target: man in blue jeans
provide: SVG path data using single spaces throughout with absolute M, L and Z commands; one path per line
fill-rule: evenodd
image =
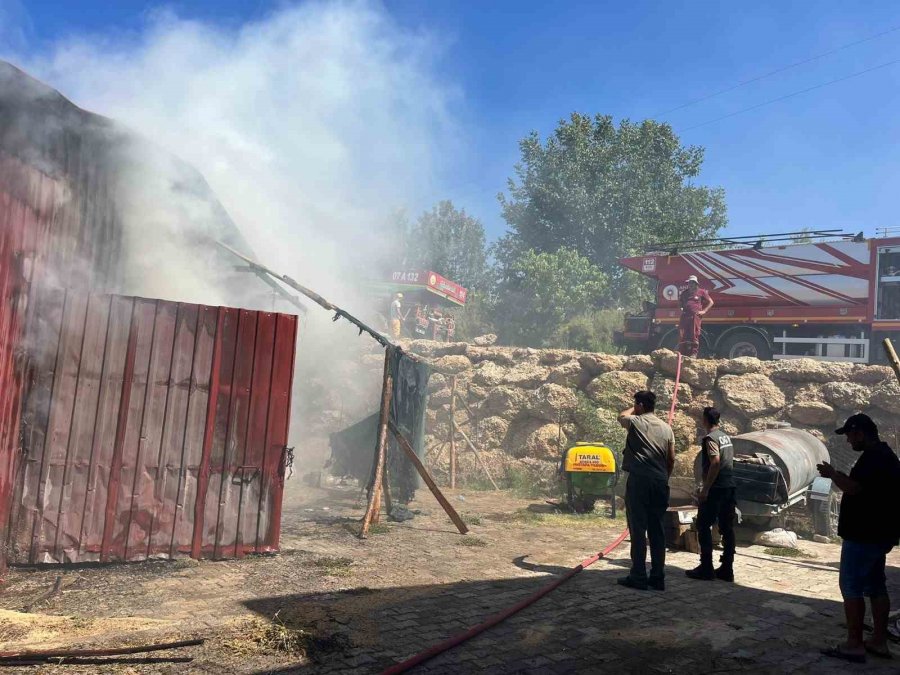
M 877 426 L 866 414 L 854 414 L 835 433 L 845 435 L 853 450 L 862 453 L 847 476 L 826 462 L 817 467 L 822 476 L 830 479 L 843 492 L 838 533 L 843 540 L 841 555 L 839 584 L 843 599 L 848 635 L 846 642 L 824 650 L 824 655 L 856 663 L 865 663 L 867 653 L 880 658 L 892 658 L 887 643 L 890 605 L 885 576 L 886 555 L 900 540 L 900 460 L 890 447 L 880 440 Z M 865 641 L 863 635 L 866 596 L 870 599 L 874 628 L 871 640 Z
M 666 549 L 664 520 L 669 498 L 668 480 L 674 467 L 675 456 L 673 430 L 654 413 L 656 397 L 651 391 L 639 391 L 634 396 L 634 406 L 620 413 L 618 421 L 628 431 L 622 467 L 629 474 L 626 486 L 625 501 L 631 544 L 632 567 L 629 575 L 618 580 L 618 584 L 640 590 L 664 590 L 664 569 Z M 651 568 L 649 578 L 646 569 L 647 541 L 649 537 Z

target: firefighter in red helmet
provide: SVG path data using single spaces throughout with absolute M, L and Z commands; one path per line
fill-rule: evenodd
M 682 313 L 679 325 L 679 350 L 684 356 L 696 357 L 699 353 L 701 329 L 701 317 L 711 309 L 714 303 L 708 292 L 699 287 L 699 282 L 696 276 L 692 275 L 686 280 L 687 287 L 680 295 L 680 302 Z

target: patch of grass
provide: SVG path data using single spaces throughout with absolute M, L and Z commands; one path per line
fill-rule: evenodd
M 294 657 L 306 655 L 312 638 L 310 634 L 301 628 L 290 625 L 279 618 L 277 613 L 271 621 L 256 618 L 242 624 L 238 634 L 230 640 L 226 641 L 225 646 L 241 654 L 250 654 L 262 652 L 284 654 Z
M 487 478 L 480 475 L 467 477 L 463 483 L 466 490 L 486 492 L 491 492 L 495 491 L 493 484 Z M 498 478 L 498 483 L 502 487 L 502 481 Z
M 523 508 L 517 510 L 505 517 L 500 519 L 503 522 L 512 522 L 529 525 L 537 525 L 543 523 L 545 514 L 539 513 Z
M 479 526 L 483 524 L 483 519 L 481 515 L 477 514 L 465 514 L 463 517 L 464 522 L 469 525 Z
M 374 523 L 370 525 L 369 534 L 372 535 L 385 534 L 391 530 L 390 526 L 384 523 Z M 343 529 L 354 536 L 359 536 L 361 527 L 361 523 L 358 521 L 350 521 L 342 524 Z
M 768 547 L 764 549 L 764 553 L 768 555 L 774 556 L 796 558 L 812 558 L 813 556 L 798 549 L 782 547 Z
M 317 559 L 313 563 L 313 567 L 319 570 L 321 575 L 343 577 L 351 575 L 351 566 L 354 559 L 343 557 L 326 557 Z
M 618 518 L 614 520 L 604 514 L 596 513 L 576 514 L 572 513 L 556 512 L 543 513 L 532 511 L 528 509 L 519 509 L 510 516 L 509 521 L 524 525 L 549 526 L 560 528 L 587 529 L 602 528 L 616 522 Z
M 472 547 L 486 547 L 488 543 L 484 540 L 479 538 L 466 536 L 461 538 L 457 540 L 457 544 L 461 546 Z

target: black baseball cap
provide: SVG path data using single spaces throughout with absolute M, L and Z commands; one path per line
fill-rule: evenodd
M 878 434 L 878 428 L 874 421 L 867 415 L 859 413 L 850 416 L 841 428 L 835 430 L 835 434 L 845 434 L 851 431 L 859 430 L 871 434 Z

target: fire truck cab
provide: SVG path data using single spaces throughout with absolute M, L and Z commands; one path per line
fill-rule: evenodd
M 674 350 L 678 344 L 679 296 L 689 275 L 696 275 L 716 304 L 704 318 L 700 355 L 730 358 L 749 356 L 765 359 L 811 358 L 862 363 L 879 363 L 884 358 L 877 346 L 883 337 L 900 337 L 900 237 L 872 239 L 829 231 L 671 243 L 652 247 L 644 255 L 620 259 L 620 265 L 656 280 L 656 302 L 646 303 L 643 312 L 626 317 L 624 329 L 616 333 L 616 342 L 630 353 L 647 353 L 662 346 Z M 827 239 L 809 242 L 809 237 Z
M 440 341 L 454 341 L 456 329 L 456 314 L 465 307 L 468 293 L 467 289 L 434 271 L 393 271 L 387 279 L 373 281 L 367 285 L 372 298 L 373 306 L 378 307 L 377 320 L 387 331 L 388 321 L 388 308 L 394 293 L 403 293 L 402 307 L 407 319 L 402 323 L 401 331 L 404 338 L 419 338 Z

